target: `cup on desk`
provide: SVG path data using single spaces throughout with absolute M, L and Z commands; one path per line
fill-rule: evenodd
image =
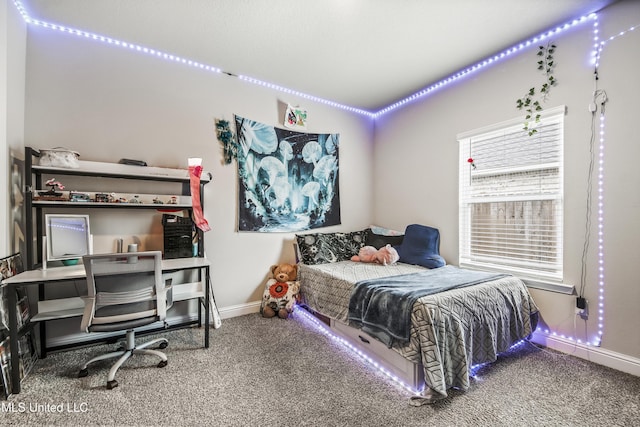
M 134 243 L 128 245 L 128 252 L 137 252 L 138 250 L 138 245 Z M 134 257 L 128 257 L 127 259 L 127 263 L 137 263 L 138 261 L 138 257 L 136 256 L 132 256 Z

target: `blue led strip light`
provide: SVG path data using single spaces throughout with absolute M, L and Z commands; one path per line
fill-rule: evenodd
M 598 230 L 598 337 L 593 341 L 593 345 L 599 346 L 601 345 L 604 328 L 604 299 L 605 281 L 604 258 L 604 195 L 603 191 L 604 187 L 604 146 L 605 140 L 604 136 L 605 126 L 605 116 L 602 110 L 600 116 L 599 149 L 598 174 L 598 214 L 597 218 Z M 594 24 L 594 65 L 597 72 L 599 65 L 599 61 L 602 50 L 604 47 L 604 42 L 599 42 L 599 30 L 597 20 Z
M 433 92 L 444 87 L 497 62 L 546 39 L 583 23 L 593 20 L 597 20 L 597 15 L 592 13 L 555 28 L 526 41 L 513 46 L 497 54 L 456 73 L 410 96 L 388 106 L 380 110 L 374 114 L 374 118 L 378 117 L 414 101 L 429 95 Z
M 86 31 L 81 30 L 36 19 L 30 17 L 20 0 L 14 0 L 14 4 L 26 23 L 44 28 L 82 37 L 115 46 L 124 48 L 164 59 L 169 61 L 183 64 L 219 74 L 224 74 L 238 78 L 243 81 L 310 100 L 336 108 L 353 112 L 373 118 L 374 113 L 362 109 L 349 106 L 304 93 L 274 84 L 266 82 L 253 78 L 226 72 L 216 67 L 204 64 L 175 55 L 143 46 L 134 43 L 130 43 Z
M 605 280 L 604 227 L 604 161 L 605 139 L 605 115 L 601 110 L 599 129 L 598 177 L 597 195 L 597 221 L 598 235 L 597 233 L 598 249 L 597 253 L 598 261 L 598 294 L 597 313 L 598 317 L 597 336 L 591 340 L 584 342 L 580 339 L 556 333 L 547 329 L 538 328 L 537 332 L 539 332 L 553 337 L 557 337 L 588 346 L 600 346 L 602 342 L 602 338 L 604 330 L 604 304 Z M 593 25 L 593 37 L 594 45 L 591 62 L 597 71 L 602 52 L 607 43 L 636 30 L 638 26 L 633 26 L 612 36 L 605 40 L 600 40 L 599 35 L 599 27 L 597 18 Z
M 246 76 L 238 75 L 237 77 L 241 80 L 246 82 L 265 87 L 281 92 L 293 95 L 327 105 L 336 108 L 345 110 L 367 116 L 371 118 L 375 117 L 375 113 L 354 107 L 349 106 L 300 92 L 277 85 Z
M 552 337 L 562 339 L 574 343 L 589 346 L 600 346 L 603 334 L 604 318 L 604 266 L 603 203 L 603 172 L 604 160 L 603 156 L 604 152 L 604 115 L 601 115 L 600 126 L 600 145 L 598 183 L 598 288 L 599 292 L 598 311 L 598 326 L 597 337 L 592 340 L 583 340 L 569 335 L 561 334 L 546 328 L 538 327 L 535 332 Z M 597 16 L 593 15 L 593 32 L 594 48 L 591 54 L 591 64 L 597 68 L 599 53 L 601 49 L 599 41 L 599 26 Z
M 219 68 L 203 64 L 174 55 L 132 43 L 125 42 L 96 34 L 31 18 L 20 0 L 13 0 L 14 4 L 26 23 L 74 35 L 155 56 L 171 61 L 214 72 L 236 77 L 243 81 L 324 104 L 329 106 L 363 115 L 374 119 L 411 102 L 429 95 L 436 90 L 467 76 L 549 37 L 553 36 L 582 23 L 596 18 L 596 14 L 591 14 L 572 21 L 541 34 L 531 39 L 516 45 L 496 55 L 456 73 L 410 96 L 392 104 L 376 112 L 372 112 L 321 98 L 251 77 L 225 72 Z
M 309 324 L 313 325 L 319 331 L 355 354 L 364 362 L 386 376 L 390 380 L 403 389 L 408 391 L 412 394 L 419 395 L 422 390 L 417 390 L 403 382 L 402 380 L 382 366 L 376 361 L 343 338 L 331 332 L 329 328 L 304 309 L 294 305 L 294 312 L 299 315 Z
M 48 29 L 81 37 L 111 45 L 135 51 L 140 53 L 158 57 L 169 61 L 179 63 L 193 67 L 216 73 L 223 72 L 218 68 L 204 64 L 164 52 L 153 49 L 133 43 L 129 43 L 97 34 L 61 25 L 54 24 L 36 19 L 31 18 L 27 13 L 25 9 L 19 0 L 13 0 L 16 7 L 26 23 Z
M 294 312 L 302 317 L 306 323 L 314 326 L 317 330 L 356 355 L 364 362 L 377 371 L 381 373 L 388 379 L 401 388 L 408 391 L 414 395 L 420 395 L 424 389 L 417 390 L 403 382 L 402 380 L 385 368 L 375 360 L 343 338 L 335 334 L 323 323 L 316 318 L 306 310 L 295 305 Z M 479 369 L 487 365 L 488 363 L 473 365 L 470 369 L 469 375 L 474 378 Z M 521 340 L 512 345 L 508 351 L 510 351 L 523 345 L 527 341 Z
M 605 280 L 604 257 L 604 195 L 603 191 L 604 179 L 604 144 L 605 118 L 604 114 L 600 114 L 600 134 L 599 155 L 598 178 L 598 337 L 594 341 L 594 345 L 600 346 L 601 345 L 604 328 L 604 300 Z

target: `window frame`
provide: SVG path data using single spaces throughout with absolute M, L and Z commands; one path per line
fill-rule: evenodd
M 477 198 L 471 201 L 471 174 L 474 167 L 467 160 L 473 157 L 469 152 L 473 139 L 482 140 L 501 134 L 522 132 L 528 138 L 536 138 L 536 134 L 530 137 L 523 128 L 524 117 L 520 117 L 461 133 L 457 135 L 459 150 L 459 262 L 460 267 L 512 273 L 523 279 L 529 286 L 564 293 L 573 293 L 574 287 L 563 283 L 564 273 L 563 251 L 564 227 L 564 124 L 567 106 L 562 105 L 557 107 L 540 111 L 540 123 L 530 123 L 530 129 L 554 123 L 559 123 L 559 135 L 557 159 L 550 163 L 542 162 L 533 166 L 505 166 L 502 170 L 512 174 L 522 171 L 526 173 L 551 167 L 558 169 L 557 188 L 552 194 L 544 196 L 538 194 L 533 200 L 553 199 L 557 205 L 554 228 L 557 234 L 554 239 L 556 250 L 554 261 L 555 271 L 546 272 L 536 271 L 535 266 L 528 268 L 515 268 L 511 265 L 501 264 L 494 259 L 490 262 L 483 262 L 472 259 L 471 240 L 472 219 L 470 212 L 465 216 L 465 210 L 470 210 L 473 204 L 495 201 L 522 200 L 527 197 L 519 196 L 514 198 L 503 196 L 484 198 Z M 482 176 L 482 172 L 477 171 L 475 177 Z

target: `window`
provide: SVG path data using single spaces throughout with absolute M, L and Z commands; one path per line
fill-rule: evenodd
M 460 156 L 459 185 L 459 262 L 461 266 L 503 271 L 534 280 L 558 282 L 563 278 L 563 130 L 565 107 L 562 106 L 542 112 L 540 122 L 535 124 L 536 133 L 531 136 L 523 128 L 523 119 L 517 119 L 458 135 Z

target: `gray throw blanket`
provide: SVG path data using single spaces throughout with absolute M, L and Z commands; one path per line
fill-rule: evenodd
M 407 342 L 410 338 L 411 315 L 414 303 L 418 299 L 425 296 L 457 288 L 465 287 L 497 279 L 507 275 L 461 269 L 450 264 L 442 267 L 421 272 L 361 281 L 356 283 L 350 298 L 348 319 L 353 326 L 360 328 L 365 332 L 378 339 L 390 348 L 394 341 Z

